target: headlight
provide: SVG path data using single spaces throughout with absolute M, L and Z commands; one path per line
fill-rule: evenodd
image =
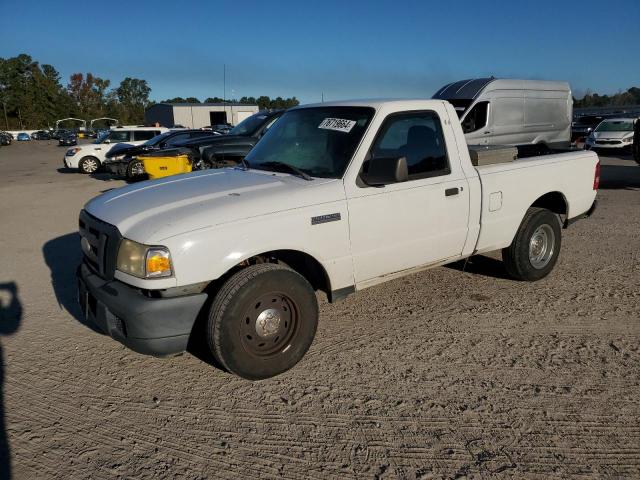
M 164 247 L 149 246 L 138 243 L 128 239 L 123 239 L 120 245 L 118 253 L 116 267 L 120 271 L 141 278 L 159 278 L 170 277 L 172 274 L 171 258 L 168 249 Z
M 76 154 L 76 153 L 80 151 L 80 148 L 74 148 L 67 150 L 66 155 L 67 156 L 72 156 Z
M 631 136 L 629 137 L 627 137 L 622 140 L 624 141 L 622 142 L 629 143 L 633 142 L 633 137 Z

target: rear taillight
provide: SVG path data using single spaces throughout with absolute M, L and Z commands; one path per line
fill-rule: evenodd
M 593 186 L 593 190 L 598 190 L 600 182 L 601 166 L 599 159 L 595 167 L 595 172 Z

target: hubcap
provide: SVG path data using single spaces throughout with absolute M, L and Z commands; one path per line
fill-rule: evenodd
M 85 168 L 88 172 L 92 173 L 93 172 L 97 169 L 97 164 L 95 160 L 91 159 L 87 159 L 85 162 Z
M 136 176 L 144 174 L 144 167 L 142 163 L 143 162 L 136 161 L 133 165 L 131 169 L 132 175 Z
M 274 292 L 263 295 L 256 299 L 246 310 L 244 315 L 240 320 L 240 333 L 242 343 L 247 352 L 254 355 L 265 357 L 274 356 L 287 349 L 298 328 L 298 309 L 294 301 L 286 295 Z
M 555 242 L 555 235 L 553 230 L 549 224 L 542 224 L 534 232 L 530 240 L 529 247 L 529 259 L 532 266 L 537 269 L 542 269 L 547 266 L 554 254 Z

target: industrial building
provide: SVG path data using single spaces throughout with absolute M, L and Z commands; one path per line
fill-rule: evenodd
M 145 124 L 150 125 L 158 123 L 162 126 L 171 127 L 179 125 L 189 128 L 200 128 L 213 125 L 226 124 L 236 125 L 259 110 L 258 106 L 245 104 L 226 102 L 228 103 L 161 103 L 148 107 L 145 112 Z

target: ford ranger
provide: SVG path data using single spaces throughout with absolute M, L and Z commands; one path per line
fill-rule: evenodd
M 474 167 L 454 106 L 443 100 L 387 100 L 326 103 L 292 108 L 279 119 L 238 167 L 203 171 L 135 184 L 107 192 L 89 201 L 81 212 L 79 222 L 83 260 L 78 270 L 79 300 L 86 317 L 112 337 L 137 352 L 164 357 L 185 351 L 191 336 L 203 337 L 216 360 L 231 372 L 248 379 L 263 379 L 282 373 L 297 363 L 311 346 L 319 317 L 316 291 L 323 291 L 332 302 L 356 291 L 410 273 L 463 259 L 484 252 L 500 250 L 507 271 L 515 280 L 536 281 L 551 273 L 561 249 L 561 229 L 593 212 L 599 181 L 599 159 L 592 151 L 574 151 Z

